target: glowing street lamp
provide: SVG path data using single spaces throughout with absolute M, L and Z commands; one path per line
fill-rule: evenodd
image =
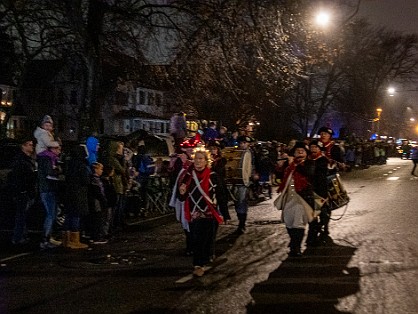
M 388 91 L 390 97 L 391 95 L 393 97 L 396 90 L 394 89 L 396 88 L 390 87 L 389 87 L 387 91 Z
M 379 135 L 380 131 L 380 120 L 381 114 L 383 110 L 380 108 L 378 108 L 376 109 L 377 113 L 377 135 Z
M 330 20 L 330 14 L 324 11 L 322 11 L 317 14 L 315 19 L 316 23 L 317 24 L 322 27 L 326 27 L 329 24 Z

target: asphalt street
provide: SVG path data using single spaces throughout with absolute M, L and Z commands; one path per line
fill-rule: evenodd
M 0 313 L 240 313 L 418 313 L 418 263 L 417 196 L 418 178 L 410 175 L 412 161 L 391 158 L 386 165 L 376 166 L 343 174 L 343 179 L 351 199 L 346 211 L 342 208 L 334 211 L 331 232 L 327 244 L 320 247 L 305 249 L 303 258 L 287 258 L 288 237 L 279 212 L 273 208 L 271 199 L 250 208 L 247 232 L 239 237 L 234 234 L 237 224 L 235 217 L 231 225 L 220 225 L 215 249 L 218 256 L 214 267 L 201 278 L 191 278 L 191 258 L 184 255 L 184 236 L 180 226 L 171 215 L 132 226 L 109 243 L 82 251 L 70 251 L 59 248 L 49 251 L 41 251 L 34 245 L 18 249 L 3 246 L 0 252 Z

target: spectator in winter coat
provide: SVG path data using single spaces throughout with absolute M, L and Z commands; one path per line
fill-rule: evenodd
M 87 138 L 86 142 L 86 146 L 88 151 L 88 163 L 90 166 L 95 162 L 97 161 L 99 148 L 99 141 L 97 138 L 97 132 L 93 132 L 93 134 Z
M 411 149 L 410 154 L 413 163 L 413 167 L 411 173 L 411 175 L 416 176 L 415 174 L 415 170 L 418 162 L 418 147 L 416 146 L 415 146 Z
M 147 189 L 150 176 L 154 174 L 155 170 L 155 163 L 150 155 L 146 151 L 146 145 L 139 145 L 137 151 L 138 149 L 138 154 L 136 160 L 136 170 L 138 173 L 137 180 L 140 186 L 140 193 L 141 199 L 142 205 L 141 203 L 142 208 L 145 208 L 146 196 Z
M 113 217 L 114 210 L 112 209 L 116 206 L 117 198 L 117 194 L 114 187 L 113 182 L 114 171 L 113 167 L 109 166 L 103 166 L 103 173 L 101 178 L 102 180 L 104 191 L 106 199 L 106 205 L 107 205 L 103 226 L 103 234 L 106 239 L 110 239 L 111 228 Z
M 107 211 L 108 206 L 106 197 L 104 184 L 101 178 L 104 168 L 102 164 L 97 162 L 92 164 L 91 169 L 92 173 L 90 177 L 89 194 L 89 203 L 91 222 L 93 244 L 105 244 L 107 243 L 105 226 L 108 214 Z
M 48 149 L 42 152 L 37 155 L 38 171 L 38 184 L 41 200 L 46 211 L 43 229 L 42 240 L 40 245 L 41 249 L 47 249 L 54 248 L 62 244 L 51 237 L 53 226 L 56 219 L 57 209 L 58 177 L 62 172 L 58 164 L 59 156 L 61 152 L 61 148 L 59 143 L 54 141 L 48 144 Z
M 183 112 L 179 112 L 172 116 L 170 120 L 170 133 L 173 137 L 175 142 L 174 145 L 177 146 L 181 143 L 183 142 L 187 135 L 187 126 L 185 114 Z
M 125 214 L 126 196 L 129 184 L 129 174 L 127 165 L 123 154 L 124 148 L 124 143 L 120 142 L 112 141 L 110 144 L 110 151 L 108 160 L 107 165 L 112 167 L 114 170 L 113 183 L 117 196 L 116 204 L 115 204 L 113 216 L 113 230 L 115 231 L 122 228 L 124 225 Z
M 87 163 L 87 153 L 84 147 L 79 145 L 74 147 L 70 152 L 70 157 L 67 168 L 65 179 L 65 213 L 66 213 L 63 230 L 63 246 L 67 248 L 76 249 L 84 249 L 88 247 L 87 245 L 80 242 L 80 220 L 85 218 L 89 215 L 88 198 L 88 188 L 90 183 L 89 176 L 90 172 Z
M 35 163 L 32 157 L 34 151 L 33 142 L 31 139 L 25 139 L 21 144 L 21 149 L 16 156 L 12 164 L 12 169 L 9 175 L 12 191 L 15 197 L 16 203 L 15 225 L 14 227 L 12 241 L 13 244 L 24 244 L 28 241 L 27 237 L 26 222 L 26 216 L 30 206 L 32 205 L 35 197 L 36 180 Z
M 215 122 L 211 122 L 210 121 L 209 126 L 205 131 L 203 137 L 205 143 L 209 143 L 211 141 L 217 140 L 219 136 L 219 134 L 217 130 L 216 129 L 216 124 Z
M 48 115 L 45 115 L 42 120 L 40 126 L 38 126 L 34 132 L 34 138 L 35 136 L 37 142 L 36 145 L 36 153 L 37 155 L 42 152 L 48 149 L 53 142 L 55 141 L 54 137 L 52 133 L 53 127 L 53 122 L 52 118 Z

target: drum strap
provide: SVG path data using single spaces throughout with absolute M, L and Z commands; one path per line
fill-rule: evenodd
M 216 210 L 214 205 L 212 201 L 209 196 L 205 193 L 201 186 L 196 174 L 194 170 L 193 172 L 193 178 L 197 187 L 201 194 L 204 198 L 211 212 L 219 224 L 223 222 L 223 220 L 222 218 Z

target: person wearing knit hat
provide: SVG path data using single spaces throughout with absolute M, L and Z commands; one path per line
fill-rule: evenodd
M 52 133 L 53 127 L 53 122 L 52 118 L 48 115 L 45 115 L 42 119 L 40 125 L 41 126 L 38 126 L 34 132 L 34 138 L 35 136 L 37 142 L 36 144 L 35 151 L 37 155 L 51 147 L 50 145 L 55 145 L 54 141 L 55 141 L 54 137 Z

